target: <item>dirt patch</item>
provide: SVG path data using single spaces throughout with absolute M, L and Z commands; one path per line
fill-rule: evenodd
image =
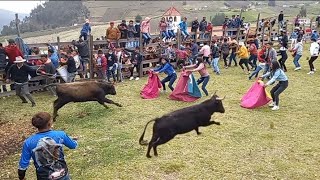
M 36 131 L 32 126 L 30 123 L 21 121 L 21 123 L 17 123 L 5 122 L 0 123 L 0 159 L 4 159 L 8 157 L 8 156 L 17 152 L 22 148 L 22 145 L 24 141 L 28 136 Z M 4 161 L 0 161 L 0 168 L 3 162 Z

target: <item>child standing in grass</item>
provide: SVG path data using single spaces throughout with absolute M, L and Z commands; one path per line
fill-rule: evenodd
M 279 96 L 288 86 L 288 79 L 284 71 L 280 68 L 280 63 L 279 65 L 278 61 L 272 61 L 271 64 L 271 72 L 269 72 L 259 78 L 264 78 L 269 76 L 270 74 L 272 77 L 265 85 L 264 83 L 264 87 L 266 87 L 272 84 L 276 81 L 279 81 L 279 83 L 271 89 L 270 93 L 272 97 L 273 101 L 269 106 L 274 108 L 271 109 L 273 110 L 279 110 Z
M 160 58 L 160 62 L 163 64 L 158 68 L 154 69 L 153 71 L 157 74 L 164 72 L 166 75 L 167 73 L 167 77 L 162 80 L 161 83 L 163 87 L 163 91 L 165 92 L 166 90 L 165 83 L 168 82 L 169 82 L 169 87 L 172 91 L 174 90 L 173 86 L 172 86 L 175 81 L 177 78 L 177 76 L 175 70 L 174 70 L 172 65 L 170 64 L 169 60 L 164 58 Z
M 197 64 L 186 66 L 185 65 L 184 69 L 191 68 L 195 68 L 191 70 L 187 70 L 193 72 L 198 71 L 201 76 L 197 81 L 197 85 L 201 84 L 202 82 L 202 87 L 201 87 L 204 92 L 206 95 L 207 97 L 208 95 L 208 90 L 207 92 L 206 87 L 209 81 L 210 77 L 210 76 L 207 70 L 202 58 L 198 58 L 197 63 Z

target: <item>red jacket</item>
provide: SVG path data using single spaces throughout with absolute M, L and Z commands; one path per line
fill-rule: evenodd
M 251 43 L 250 46 L 249 50 L 250 54 L 255 55 L 257 55 L 258 51 L 257 48 L 254 43 Z
M 6 46 L 5 49 L 6 55 L 8 56 L 9 60 L 10 63 L 14 63 L 15 59 L 16 60 L 15 58 L 19 56 L 23 57 L 23 54 L 22 53 L 16 45 L 8 45 L 10 46 Z
M 264 58 L 266 50 L 265 49 L 261 49 L 258 53 L 258 58 L 259 62 L 264 63 L 265 63 L 265 56 Z

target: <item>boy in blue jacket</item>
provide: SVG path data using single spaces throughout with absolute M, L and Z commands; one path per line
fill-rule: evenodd
M 90 36 L 91 32 L 91 27 L 89 23 L 89 21 L 90 20 L 86 19 L 85 24 L 84 24 L 80 33 L 80 35 L 79 39 L 81 39 L 83 36 L 85 41 L 86 41 L 89 34 Z
M 161 56 L 160 61 L 162 64 L 163 65 L 158 68 L 154 69 L 153 71 L 157 74 L 164 72 L 166 75 L 167 73 L 167 77 L 162 80 L 161 83 L 163 87 L 163 92 L 167 91 L 166 90 L 165 83 L 168 82 L 169 82 L 169 87 L 172 91 L 174 90 L 173 86 L 172 86 L 176 79 L 177 79 L 177 75 L 173 67 L 169 62 L 169 60 L 162 57 Z

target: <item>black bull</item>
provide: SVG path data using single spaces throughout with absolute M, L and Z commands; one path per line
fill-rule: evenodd
M 153 148 L 155 157 L 158 155 L 157 150 L 157 146 L 165 143 L 169 141 L 174 138 L 178 134 L 183 134 L 195 130 L 198 135 L 200 134 L 199 129 L 200 126 L 209 126 L 213 124 L 220 125 L 220 122 L 210 121 L 211 117 L 214 112 L 218 112 L 223 113 L 225 112 L 222 102 L 223 99 L 215 95 L 211 98 L 199 104 L 184 108 L 170 113 L 165 115 L 160 118 L 157 118 L 148 122 L 145 126 L 144 130 L 139 140 L 140 145 L 147 145 L 147 142 L 143 140 L 146 129 L 149 123 L 154 121 L 153 130 L 153 134 L 151 139 L 148 145 L 148 148 L 146 156 L 149 158 L 151 157 L 150 154 L 151 148 Z
M 120 104 L 113 101 L 104 97 L 107 95 L 116 95 L 116 91 L 114 85 L 109 83 L 104 82 L 92 81 L 87 81 L 83 82 L 79 82 L 59 84 L 52 84 L 48 86 L 56 86 L 56 93 L 58 97 L 54 102 L 53 121 L 55 121 L 58 114 L 57 115 L 58 110 L 66 104 L 70 102 L 79 102 L 96 101 L 98 102 L 106 108 L 108 108 L 106 104 L 105 103 L 113 104 L 117 106 L 122 107 Z

